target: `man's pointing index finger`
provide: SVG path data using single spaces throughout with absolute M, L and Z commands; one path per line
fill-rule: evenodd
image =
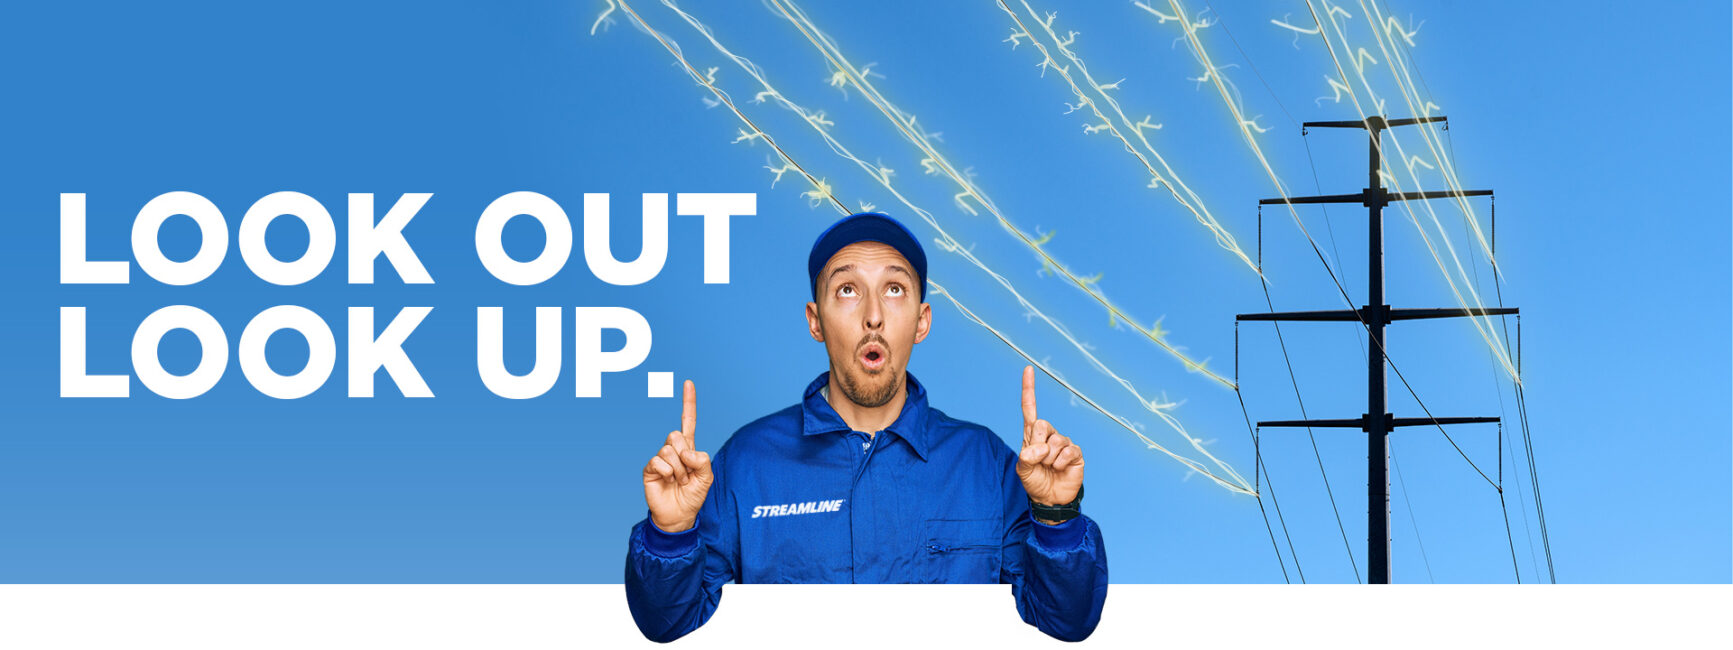
M 1037 417 L 1037 412 L 1034 386 L 1035 382 L 1034 370 L 1032 366 L 1025 366 L 1022 379 L 1022 393 L 1021 404 L 1024 423 L 1025 443 L 1027 440 L 1031 429 Z
M 683 388 L 683 407 L 681 421 L 681 430 L 690 448 L 695 449 L 696 404 L 695 389 L 694 383 L 690 380 L 685 380 Z

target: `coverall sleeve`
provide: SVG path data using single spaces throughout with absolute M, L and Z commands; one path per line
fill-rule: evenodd
M 1005 519 L 1007 526 L 1002 549 L 1001 582 L 1011 584 L 1019 615 L 1026 622 L 1052 637 L 1066 641 L 1082 641 L 1093 632 L 1100 620 L 1108 587 L 1107 558 L 1102 536 L 1095 522 L 1083 514 L 1054 527 L 1032 519 L 1028 505 L 1028 496 L 1015 470 L 1016 457 L 1012 454 L 1004 470 Z
M 712 463 L 715 479 L 700 510 L 694 527 L 679 533 L 667 533 L 656 527 L 647 517 L 632 527 L 625 565 L 624 584 L 630 613 L 643 635 L 650 640 L 664 643 L 680 638 L 705 623 L 718 607 L 723 585 L 739 576 L 738 531 L 734 505 L 722 469 L 725 450 L 718 452 Z

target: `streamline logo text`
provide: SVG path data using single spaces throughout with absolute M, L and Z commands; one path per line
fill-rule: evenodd
M 755 506 L 751 518 L 770 517 L 839 511 L 844 499 L 821 501 L 812 501 L 801 503 Z

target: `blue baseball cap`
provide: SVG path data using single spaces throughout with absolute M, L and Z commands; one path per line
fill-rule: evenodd
M 815 302 L 819 276 L 824 267 L 837 252 L 851 244 L 868 241 L 881 243 L 892 247 L 912 265 L 920 287 L 920 298 L 924 302 L 925 286 L 927 275 L 927 260 L 922 246 L 910 230 L 897 220 L 884 214 L 873 212 L 852 214 L 838 221 L 825 230 L 814 243 L 808 258 L 809 277 Z

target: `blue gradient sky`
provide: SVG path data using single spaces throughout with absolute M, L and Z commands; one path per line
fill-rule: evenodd
M 12 4 L 0 20 L 6 127 L 0 186 L 7 306 L 0 314 L 0 582 L 618 582 L 629 526 L 644 515 L 639 469 L 679 418 L 677 402 L 642 398 L 643 371 L 665 370 L 700 387 L 699 445 L 714 451 L 737 425 L 793 402 L 825 361 L 801 319 L 806 246 L 835 213 L 808 205 L 793 175 L 771 189 L 764 145 L 729 144 L 739 125 L 624 19 L 593 38 L 586 33 L 603 3 L 301 3 L 278 9 L 226 3 Z M 1497 189 L 1504 303 L 1523 308 L 1527 404 L 1560 582 L 1725 582 L 1729 580 L 1729 8 L 1711 3 L 1665 3 L 1638 16 L 1606 7 L 1395 2 L 1395 15 L 1424 20 L 1412 58 L 1451 123 L 1450 144 L 1466 187 Z M 1069 94 L 1027 46 L 1008 49 L 1009 20 L 990 2 L 811 4 L 807 9 L 857 63 L 876 62 L 880 89 L 944 138 L 942 146 L 1022 229 L 1058 232 L 1048 249 L 1130 311 L 1224 373 L 1234 367 L 1234 314 L 1267 310 L 1256 277 L 1161 193 L 1113 140 L 1082 134 L 1079 114 L 1063 115 Z M 91 257 L 128 260 L 130 221 L 146 200 L 174 189 L 204 194 L 236 225 L 254 199 L 279 190 L 307 192 L 343 219 L 346 192 L 435 194 L 406 232 L 437 284 L 406 287 L 387 269 L 374 286 L 345 285 L 342 261 L 302 287 L 275 287 L 251 276 L 235 250 L 213 278 L 192 287 L 161 286 L 134 267 L 130 286 L 60 286 L 57 281 L 58 193 L 88 194 Z M 756 4 L 686 4 L 800 104 L 829 112 L 842 142 L 896 170 L 901 188 L 1143 391 L 1182 401 L 1176 416 L 1249 478 L 1254 453 L 1234 393 L 1187 371 L 1040 266 L 992 221 L 953 209 L 950 184 L 919 175 L 919 157 L 867 103 L 826 86 L 827 67 L 793 29 Z M 1089 512 L 1103 527 L 1118 582 L 1267 582 L 1284 580 L 1256 502 L 1191 476 L 1043 378 L 1042 414 L 1087 448 Z M 474 221 L 493 198 L 519 189 L 545 193 L 579 216 L 583 192 L 606 192 L 629 218 L 641 192 L 758 192 L 759 215 L 735 220 L 731 285 L 702 285 L 698 219 L 673 217 L 668 267 L 643 287 L 606 286 L 575 259 L 548 284 L 515 288 L 489 278 L 472 251 Z M 235 361 L 212 392 L 185 402 L 155 397 L 134 380 L 130 400 L 57 398 L 57 308 L 89 307 L 91 373 L 129 373 L 128 341 L 143 316 L 169 303 L 209 310 L 236 340 L 250 316 L 279 303 L 310 307 L 339 332 L 339 371 L 312 397 L 279 402 L 251 389 Z M 1257 240 L 1256 200 L 1275 194 L 1219 101 L 1169 24 L 1124 2 L 1065 9 L 1055 26 L 1082 32 L 1075 47 L 1130 112 L 1165 124 L 1151 140 L 1249 251 Z M 1229 4 L 1202 37 L 1268 133 L 1260 137 L 1278 174 L 1299 194 L 1322 193 L 1356 192 L 1365 182 L 1363 137 L 1318 129 L 1303 141 L 1293 120 L 1355 119 L 1352 107 L 1329 102 L 1324 49 L 1268 21 L 1305 22 L 1304 2 Z M 1396 581 L 1509 582 L 1515 577 L 1497 496 L 1435 431 L 1413 427 L 1394 436 L 1401 477 L 1391 498 Z M 491 396 L 474 373 L 475 306 L 507 307 L 508 363 L 528 367 L 531 307 L 621 305 L 641 311 L 655 330 L 654 352 L 639 370 L 606 379 L 604 400 L 573 399 L 570 363 L 549 395 L 521 402 Z M 939 300 L 933 334 L 912 357 L 936 407 L 1017 438 L 1020 358 Z M 1467 322 L 1424 321 L 1393 326 L 1390 353 L 1435 415 L 1516 415 L 1515 401 Z M 1266 430 L 1262 450 L 1307 581 L 1356 579 L 1305 432 Z M 934 248 L 932 276 L 1080 387 L 1172 447 L 1181 442 L 982 274 Z M 405 347 L 437 397 L 404 399 L 381 372 L 376 399 L 344 398 L 344 308 L 374 305 L 381 321 L 406 304 L 435 308 Z M 1311 417 L 1357 417 L 1364 409 L 1364 366 L 1351 325 L 1295 324 L 1283 331 Z M 1262 239 L 1276 309 L 1341 309 L 1341 299 L 1286 211 L 1267 210 Z M 743 103 L 756 89 L 733 67 L 717 76 L 762 126 L 845 197 L 913 218 L 779 108 Z M 1449 307 L 1455 302 L 1405 214 L 1386 213 L 1390 304 Z M 1272 330 L 1249 324 L 1241 330 L 1239 370 L 1253 420 L 1300 417 Z M 1365 564 L 1364 441 L 1357 431 L 1317 430 L 1316 443 L 1357 562 Z M 1301 211 L 1357 301 L 1364 300 L 1364 210 Z M 1518 569 L 1528 582 L 1545 570 L 1524 467 L 1503 458 Z M 729 65 L 668 10 L 646 0 L 635 6 L 703 67 Z M 1500 463 L 1494 426 L 1452 428 L 1467 454 L 1491 474 Z M 185 372 L 198 348 L 184 331 L 164 344 L 166 365 Z M 268 350 L 278 369 L 299 368 L 306 346 L 282 336 Z M 191 222 L 176 220 L 162 235 L 170 256 L 191 255 Z M 307 235 L 288 222 L 269 231 L 272 248 L 291 258 Z M 505 233 L 514 254 L 539 251 L 541 234 L 517 221 Z M 1439 202 L 1439 217 L 1465 254 L 1461 213 Z M 1392 411 L 1421 415 L 1392 374 Z M 618 225 L 614 248 L 637 251 L 637 228 Z M 1284 538 L 1285 570 L 1300 580 Z

